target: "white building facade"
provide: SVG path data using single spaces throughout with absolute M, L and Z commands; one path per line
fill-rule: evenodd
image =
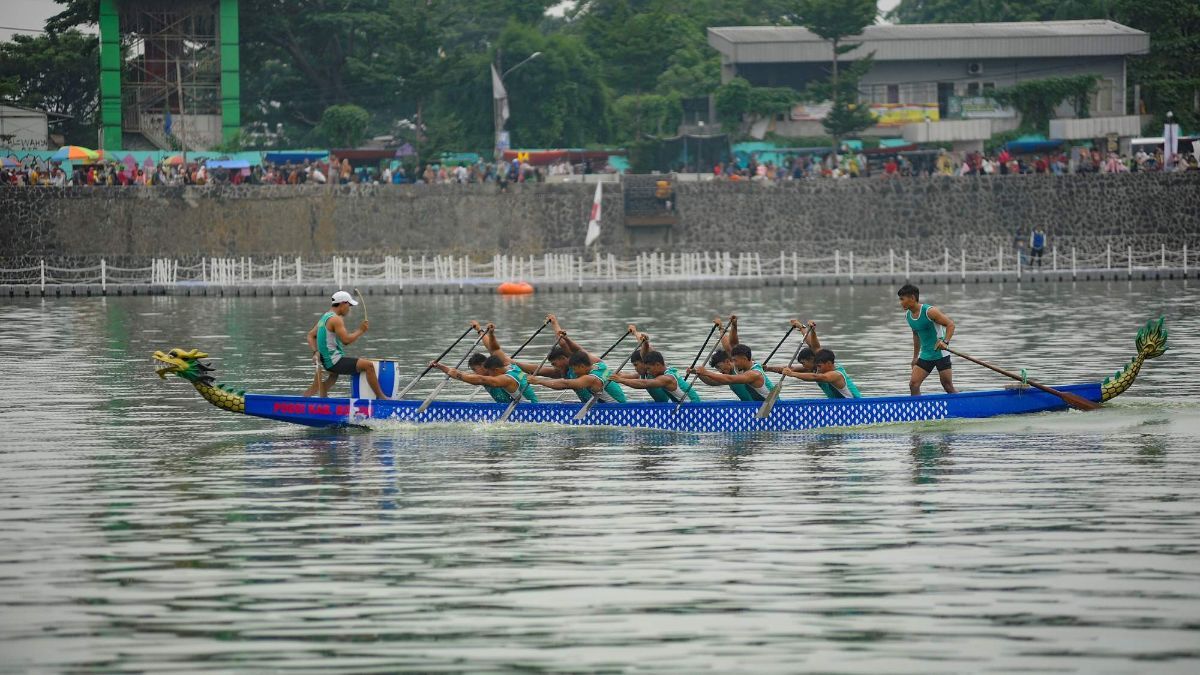
M 1149 52 L 1149 34 L 1109 21 L 1107 20 L 966 24 L 872 25 L 851 42 L 860 46 L 842 58 L 849 60 L 874 54 L 872 69 L 859 82 L 860 101 L 870 105 L 878 121 L 865 135 L 900 136 L 914 142 L 947 141 L 974 147 L 995 133 L 1015 129 L 1020 121 L 1015 113 L 996 104 L 987 96 L 991 91 L 1031 80 L 1080 75 L 1098 76 L 1098 90 L 1092 98 L 1090 116 L 1099 120 L 1137 115 L 1133 101 L 1128 99 L 1127 57 Z M 829 76 L 831 44 L 801 27 L 721 27 L 708 29 L 708 43 L 721 54 L 723 83 L 740 76 L 757 86 L 788 86 L 802 90 L 809 82 Z M 769 130 L 787 137 L 823 135 L 821 120 L 829 106 L 801 105 L 772 123 Z M 1129 120 L 1088 126 L 1090 132 L 1110 127 L 1129 129 Z M 1055 113 L 1058 118 L 1075 118 L 1074 107 L 1064 103 Z

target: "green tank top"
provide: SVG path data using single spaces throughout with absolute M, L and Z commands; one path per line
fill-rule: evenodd
M 832 384 L 818 381 L 817 384 L 825 394 L 827 398 L 863 398 L 853 381 L 841 365 L 836 365 L 835 370 L 843 375 L 846 384 L 845 389 L 849 392 L 850 396 L 846 396 L 843 392 L 835 388 Z
M 748 385 L 739 383 L 738 383 L 728 385 L 729 387 L 738 398 L 739 400 L 746 401 L 750 401 L 755 400 Z
M 766 374 L 761 365 L 755 362 L 750 370 L 759 372 L 763 374 L 763 386 L 759 387 L 755 387 L 749 384 L 739 384 L 729 385 L 732 390 L 737 394 L 740 400 L 747 401 L 764 401 L 769 394 L 774 385 Z
M 919 358 L 926 361 L 938 361 L 944 357 L 945 353 L 935 348 L 936 343 L 944 333 L 943 328 L 928 318 L 927 314 L 931 306 L 927 304 L 922 304 L 917 317 L 912 316 L 910 311 L 906 311 L 906 319 L 909 326 L 918 337 L 920 345 Z
M 677 389 L 673 392 L 669 391 L 665 388 L 659 387 L 653 387 L 646 390 L 655 401 L 662 402 L 678 402 L 685 395 L 691 402 L 701 402 L 700 397 L 691 384 L 686 382 L 679 374 L 677 370 L 673 368 L 667 368 L 665 373 L 671 375 L 675 380 L 677 384 Z M 652 379 L 654 378 L 642 376 L 642 379 Z
M 602 361 L 594 363 L 589 373 L 605 383 L 602 391 L 597 395 L 600 403 L 626 403 L 625 393 L 617 382 L 607 380 L 609 373 L 609 367 Z M 575 390 L 581 401 L 586 402 L 592 397 L 593 393 L 589 388 Z
M 323 367 L 327 369 L 332 368 L 344 354 L 344 345 L 335 332 L 328 329 L 326 325 L 329 319 L 336 315 L 334 311 L 328 311 L 319 319 L 317 334 L 317 345 Z
M 537 403 L 538 399 L 523 370 L 515 364 L 511 363 L 504 374 L 514 379 L 517 383 L 521 398 L 532 403 Z M 513 399 L 512 395 L 503 387 L 485 387 L 485 389 L 497 403 L 511 403 Z

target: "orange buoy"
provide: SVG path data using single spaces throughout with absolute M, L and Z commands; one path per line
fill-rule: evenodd
M 525 295 L 534 293 L 534 287 L 530 284 L 526 282 L 504 282 L 497 287 L 497 292 L 502 295 Z

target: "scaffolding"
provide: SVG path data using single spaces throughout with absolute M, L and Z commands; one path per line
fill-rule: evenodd
M 238 0 L 100 0 L 102 127 L 101 148 L 122 149 L 124 133 L 139 134 L 152 144 L 162 149 L 207 150 L 231 138 L 240 128 L 240 95 L 238 77 Z

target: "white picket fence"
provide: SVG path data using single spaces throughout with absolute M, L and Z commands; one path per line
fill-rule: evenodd
M 325 260 L 290 258 L 205 258 L 185 263 L 177 259 L 153 258 L 145 267 L 117 267 L 101 259 L 95 264 L 70 267 L 52 265 L 43 260 L 36 266 L 0 268 L 0 283 L 18 285 L 91 284 L 142 284 L 172 286 L 187 284 L 238 285 L 322 284 L 343 287 L 359 285 L 479 284 L 508 281 L 553 282 L 615 281 L 632 282 L 710 278 L 772 277 L 796 280 L 811 276 L 854 278 L 866 274 L 910 275 L 926 273 L 958 273 L 964 278 L 971 274 L 993 272 L 1023 273 L 1029 271 L 1029 261 L 1010 248 L 999 248 L 994 255 L 980 255 L 946 249 L 938 256 L 918 258 L 909 251 L 889 251 L 886 255 L 864 256 L 835 249 L 830 256 L 812 257 L 781 250 L 777 256 L 751 252 L 706 251 L 674 253 L 646 252 L 631 258 L 618 258 L 612 254 L 579 255 L 567 253 L 523 256 L 495 255 L 488 261 L 453 255 L 390 256 L 372 261 L 354 257 L 335 256 Z M 1139 270 L 1169 268 L 1189 270 L 1188 246 L 1170 252 L 1164 244 L 1158 251 L 1107 250 L 1101 255 L 1081 256 L 1074 250 L 1048 249 L 1037 271 L 1072 272 L 1095 270 Z

